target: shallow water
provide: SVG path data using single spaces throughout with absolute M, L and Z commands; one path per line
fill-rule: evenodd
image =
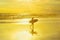
M 60 18 L 39 18 L 39 21 L 35 23 L 34 27 L 35 25 L 35 30 L 37 33 L 38 34 L 34 35 L 32 37 L 30 32 L 29 34 L 25 32 L 25 33 L 24 35 L 24 31 L 28 31 L 29 33 L 30 28 L 30 24 L 22 24 L 8 23 L 0 23 L 0 40 L 60 40 Z

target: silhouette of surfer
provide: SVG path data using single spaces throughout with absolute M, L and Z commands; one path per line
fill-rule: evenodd
M 34 23 L 38 21 L 38 19 L 31 18 L 33 19 L 28 22 L 32 24 L 31 29 L 32 36 L 33 34 L 37 34 L 36 30 L 35 32 L 34 29 Z

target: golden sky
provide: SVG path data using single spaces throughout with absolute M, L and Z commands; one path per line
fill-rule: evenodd
M 60 13 L 60 1 L 58 0 L 0 0 L 0 13 L 39 13 L 37 14 L 44 13 Z

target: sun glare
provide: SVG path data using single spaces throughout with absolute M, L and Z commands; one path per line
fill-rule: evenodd
M 22 32 L 17 32 L 17 33 L 13 35 L 14 39 L 19 40 L 30 40 L 32 38 L 32 34 L 31 34 L 27 31 L 20 31 Z
M 18 20 L 18 24 L 29 24 L 30 19 L 20 19 L 22 20 Z

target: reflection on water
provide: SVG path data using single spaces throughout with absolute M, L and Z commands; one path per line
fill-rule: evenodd
M 37 23 L 35 23 L 35 31 L 37 31 L 38 34 L 33 36 L 29 32 L 30 29 L 29 29 L 30 26 L 29 24 L 24 25 L 24 24 L 15 24 L 13 23 L 12 25 L 11 23 L 9 24 L 9 23 L 6 23 L 6 24 L 0 24 L 0 40 L 60 40 L 60 18 L 41 18 L 39 20 Z M 26 29 L 28 32 L 25 31 Z M 24 31 L 23 30 L 24 30 Z

